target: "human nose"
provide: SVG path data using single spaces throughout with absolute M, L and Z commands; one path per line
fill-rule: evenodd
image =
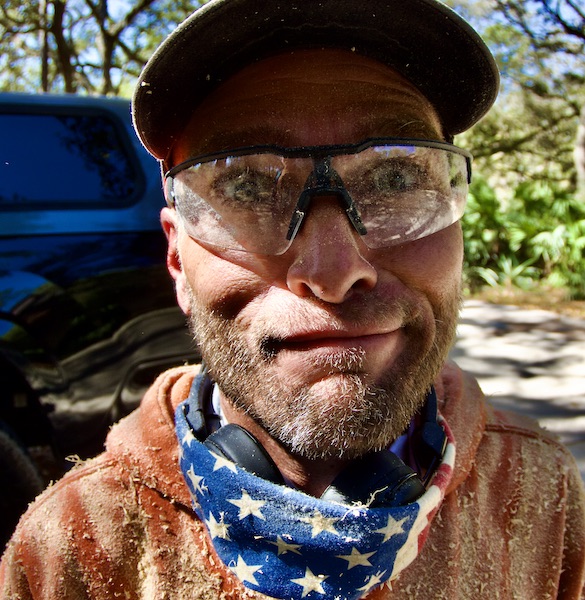
M 313 198 L 310 210 L 289 251 L 293 256 L 287 271 L 287 286 L 294 293 L 300 296 L 312 294 L 321 300 L 332 303 L 340 303 L 348 299 L 351 295 L 370 290 L 376 286 L 378 275 L 377 270 L 367 257 L 368 250 L 339 204 L 339 200 L 335 196 Z

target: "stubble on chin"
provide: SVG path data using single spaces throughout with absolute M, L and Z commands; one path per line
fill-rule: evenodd
M 429 389 L 444 363 L 454 338 L 459 308 L 459 297 L 445 300 L 440 307 L 436 307 L 435 322 L 430 324 L 414 314 L 405 327 L 409 346 L 379 382 L 371 383 L 360 369 L 364 356 L 358 350 L 331 355 L 329 375 L 313 385 L 294 384 L 281 379 L 272 364 L 276 358 L 273 342 L 268 343 L 267 338 L 258 341 L 258 351 L 254 353 L 248 348 L 236 320 L 228 319 L 199 305 L 192 292 L 190 326 L 211 375 L 235 408 L 249 415 L 290 452 L 307 459 L 352 458 L 386 447 L 402 434 L 423 404 Z M 429 344 L 429 327 L 435 328 Z

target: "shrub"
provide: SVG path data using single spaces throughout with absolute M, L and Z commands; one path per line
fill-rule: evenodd
M 564 288 L 569 297 L 575 299 L 585 299 L 585 206 L 570 192 L 557 183 L 540 180 L 520 183 L 515 190 L 504 211 L 495 191 L 480 177 L 471 186 L 467 212 L 463 218 L 464 239 L 466 256 L 464 265 L 467 287 L 473 292 L 486 285 L 495 286 L 514 286 L 527 289 L 536 284 L 545 284 Z

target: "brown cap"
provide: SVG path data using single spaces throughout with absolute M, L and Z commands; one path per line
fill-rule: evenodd
M 144 68 L 134 93 L 133 104 L 134 126 L 143 144 L 156 158 L 165 159 L 199 102 L 224 80 L 249 63 L 284 51 L 302 48 L 343 48 L 373 58 L 395 69 L 412 82 L 427 97 L 439 114 L 447 135 L 452 136 L 469 128 L 486 113 L 495 100 L 499 85 L 498 69 L 488 48 L 472 27 L 452 10 L 437 0 L 211 0 L 182 23 L 160 46 Z

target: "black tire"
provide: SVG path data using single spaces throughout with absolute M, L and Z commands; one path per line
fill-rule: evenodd
M 0 423 L 0 516 L 0 552 L 4 548 L 11 536 L 21 516 L 25 511 L 28 505 L 44 488 L 44 483 L 34 464 L 24 448 L 19 443 L 16 438 L 6 426 Z

